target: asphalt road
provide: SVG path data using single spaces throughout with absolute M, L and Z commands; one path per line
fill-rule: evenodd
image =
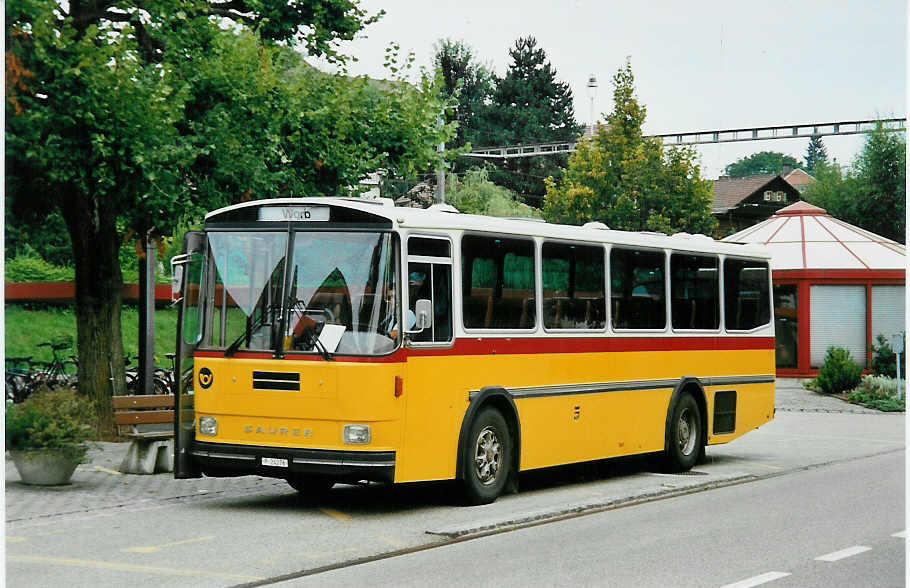
M 361 585 L 431 586 L 563 586 L 708 587 L 756 585 L 763 580 L 774 586 L 826 587 L 881 587 L 904 586 L 905 538 L 893 536 L 904 531 L 904 450 L 777 477 L 506 532 L 425 551 L 296 579 L 282 586 L 350 586 Z
M 622 586 L 724 585 L 770 572 L 790 573 L 775 584 L 844 586 L 887 585 L 897 567 L 886 565 L 903 553 L 903 541 L 890 536 L 903 529 L 904 415 L 780 412 L 774 421 L 730 444 L 708 448 L 708 460 L 689 475 L 659 474 L 647 460 L 632 459 L 523 473 L 520 493 L 501 497 L 495 504 L 468 508 L 453 505 L 449 485 L 425 484 L 385 487 L 340 486 L 319 504 L 304 503 L 285 482 L 262 479 L 175 481 L 169 475 L 125 476 L 94 463 L 76 486 L 34 490 L 7 478 L 6 577 L 9 586 L 230 586 L 247 583 L 277 583 L 288 577 L 307 585 L 322 585 L 350 573 L 375 585 L 464 584 L 584 584 Z M 847 559 L 855 578 L 838 565 L 822 566 L 812 558 L 857 545 L 873 548 Z M 423 557 L 441 559 L 413 568 L 414 576 L 394 568 Z M 599 511 L 578 518 L 514 531 L 520 525 Z M 350 565 L 371 558 L 382 558 L 373 565 Z M 556 533 L 565 524 L 574 530 L 565 536 Z M 317 573 L 332 566 L 347 567 L 328 574 Z M 693 571 L 712 573 L 691 581 Z M 523 548 L 509 551 L 510 544 L 519 541 Z M 502 534 L 478 538 L 491 530 Z M 882 581 L 863 585 L 866 577 Z

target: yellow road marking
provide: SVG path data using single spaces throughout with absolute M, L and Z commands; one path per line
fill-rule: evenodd
M 346 553 L 356 552 L 356 548 L 348 548 L 336 551 L 314 552 L 298 552 L 283 554 L 261 560 L 262 563 L 268 564 L 272 564 L 282 560 L 292 559 L 296 559 L 301 555 L 310 559 L 321 559 Z
M 168 543 L 155 546 L 138 546 L 125 548 L 121 550 L 125 552 L 140 553 L 150 553 L 159 551 L 163 548 L 199 542 L 206 541 L 214 539 L 214 536 L 207 536 Z
M 356 548 L 348 548 L 336 551 L 316 552 L 303 552 L 303 555 L 311 559 L 321 559 L 323 558 L 341 554 L 343 553 L 356 552 Z
M 320 508 L 320 511 L 329 516 L 337 520 L 345 522 L 349 521 L 351 518 L 351 516 L 336 510 L 327 507 L 325 508 Z
M 173 568 L 93 560 L 87 560 L 71 558 L 17 555 L 7 555 L 7 562 L 41 563 L 100 569 L 108 569 L 124 571 L 143 572 L 181 576 L 197 576 L 244 581 L 249 582 L 263 580 L 262 577 L 238 575 L 206 570 Z
M 14 543 L 23 542 L 27 540 L 26 537 L 20 536 L 6 536 L 6 542 L 9 543 Z
M 387 544 L 393 547 L 402 548 L 406 546 L 405 542 L 401 541 L 396 538 L 383 535 L 384 536 L 380 536 L 380 539 Z
M 93 469 L 97 471 L 103 472 L 116 475 L 123 475 L 123 473 L 119 471 L 114 470 L 100 466 L 96 465 Z
M 763 464 L 759 463 L 760 464 L 756 464 L 757 466 L 772 470 L 780 470 L 784 469 L 783 467 L 774 465 L 767 464 Z

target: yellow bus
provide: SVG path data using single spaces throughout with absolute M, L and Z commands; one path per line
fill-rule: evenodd
M 490 503 L 507 488 L 516 488 L 519 471 L 635 454 L 660 453 L 668 470 L 687 471 L 704 455 L 704 446 L 728 442 L 774 418 L 775 353 L 768 254 L 761 247 L 717 242 L 703 235 L 622 232 L 594 222 L 582 227 L 461 214 L 444 204 L 426 210 L 392 207 L 387 201 L 350 198 L 295 198 L 247 202 L 208 213 L 203 230 L 186 235 L 184 253 L 173 261 L 180 302 L 178 373 L 186 374 L 176 400 L 175 477 L 258 475 L 285 479 L 300 492 L 322 492 L 337 482 L 458 480 L 467 504 Z

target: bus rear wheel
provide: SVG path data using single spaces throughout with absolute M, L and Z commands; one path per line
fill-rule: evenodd
M 665 451 L 665 465 L 670 472 L 682 472 L 690 470 L 695 464 L 703 450 L 703 425 L 700 412 L 697 403 L 691 394 L 687 392 L 681 395 L 674 406 L 668 423 L 667 440 Z
M 487 504 L 495 501 L 505 487 L 512 465 L 512 443 L 508 426 L 502 414 L 491 406 L 482 409 L 473 422 L 465 449 L 464 462 L 464 499 L 466 504 L 471 505 Z

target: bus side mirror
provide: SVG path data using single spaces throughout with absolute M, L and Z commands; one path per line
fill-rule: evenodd
M 174 265 L 172 260 L 171 296 L 172 303 L 179 300 L 182 291 L 184 272 L 184 267 L 181 265 Z
M 431 327 L 433 320 L 433 315 L 432 302 L 428 299 L 420 299 L 416 301 L 415 307 L 416 321 L 415 326 L 418 331 L 422 331 Z

